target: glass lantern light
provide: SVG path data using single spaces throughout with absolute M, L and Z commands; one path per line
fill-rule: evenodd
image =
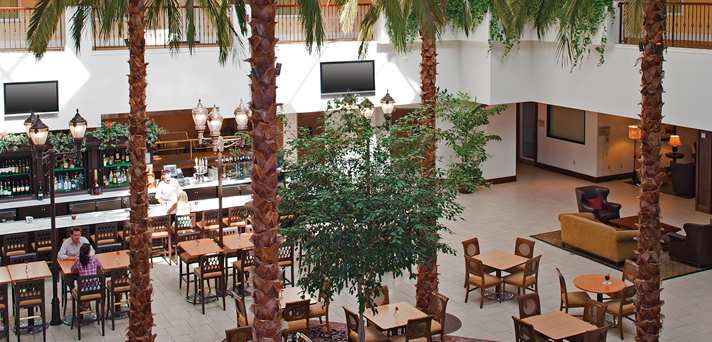
M 250 110 L 244 103 L 241 99 L 238 107 L 235 109 L 234 114 L 235 119 L 237 128 L 237 130 L 246 130 L 248 127 L 248 123 L 251 115 Z
M 365 118 L 370 119 L 373 117 L 374 111 L 374 105 L 368 98 L 364 98 L 364 99 L 360 104 L 361 108 L 361 112 Z
M 87 121 L 82 117 L 77 109 L 74 117 L 70 120 L 69 125 L 69 129 L 72 136 L 75 140 L 80 140 L 84 138 L 87 128 Z
M 39 118 L 38 117 L 33 111 L 28 118 L 24 121 L 24 126 L 26 130 L 26 134 L 28 135 L 29 138 L 30 130 L 30 129 L 35 121 Z
M 208 118 L 208 112 L 206 108 L 205 108 L 202 103 L 200 99 L 194 109 L 193 107 L 192 114 L 196 130 L 199 134 L 199 136 L 202 136 L 202 133 L 205 129 Z
M 47 125 L 45 124 L 38 118 L 32 125 L 29 130 L 29 137 L 32 142 L 35 146 L 43 146 L 46 142 L 48 137 L 49 129 Z
M 223 118 L 219 111 L 219 108 L 214 105 L 209 114 L 208 119 L 208 126 L 210 133 L 211 137 L 216 137 L 220 136 Z
M 395 100 L 390 96 L 388 89 L 385 95 L 381 100 L 381 107 L 385 117 L 388 120 L 393 112 L 395 108 Z

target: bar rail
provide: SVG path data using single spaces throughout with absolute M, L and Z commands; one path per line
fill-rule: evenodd
M 712 3 L 690 2 L 683 2 L 669 2 L 666 4 L 667 16 L 666 20 L 665 45 L 668 47 L 678 47 L 704 49 L 712 49 Z M 633 34 L 627 30 L 625 20 L 626 12 L 631 10 L 631 4 L 626 2 L 618 3 L 620 20 L 619 23 L 619 44 L 639 44 L 641 40 L 642 36 Z
M 25 7 L 0 7 L 0 51 L 6 52 L 21 51 L 26 51 L 30 48 L 27 39 L 27 32 L 29 27 L 33 9 Z M 48 50 L 63 50 L 65 43 L 65 20 L 64 16 L 60 16 L 55 33 L 48 43 Z
M 368 11 L 371 5 L 367 3 L 360 3 L 357 8 L 356 16 L 353 24 L 348 27 L 342 27 L 340 20 L 340 11 L 339 7 L 333 4 L 321 4 L 322 21 L 324 29 L 324 41 L 353 41 L 359 39 L 359 25 Z M 296 4 L 278 4 L 276 13 L 277 21 L 276 34 L 280 43 L 290 43 L 303 42 L 307 39 L 303 29 L 299 8 Z

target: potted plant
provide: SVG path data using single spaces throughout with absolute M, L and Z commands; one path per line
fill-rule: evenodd
M 29 141 L 27 135 L 23 133 L 13 133 L 7 134 L 3 133 L 0 137 L 0 154 L 7 152 L 13 152 L 17 151 L 22 147 L 29 146 Z

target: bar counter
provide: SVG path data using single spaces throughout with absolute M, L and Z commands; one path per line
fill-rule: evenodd
M 72 220 L 71 215 L 56 216 L 56 224 L 58 229 L 67 228 L 77 226 L 84 226 L 107 223 L 127 221 L 129 218 L 130 210 L 127 208 L 120 209 L 76 214 L 76 219 Z M 18 221 L 12 221 L 0 223 L 0 235 L 19 233 L 31 232 L 50 229 L 50 218 L 35 218 L 32 223 L 28 223 L 24 220 Z M 223 197 L 223 208 L 242 207 L 246 205 L 252 199 L 252 195 L 241 195 L 237 196 Z M 192 209 L 193 212 L 199 212 L 218 209 L 218 199 L 215 198 L 201 200 L 191 201 Z M 152 217 L 166 215 L 168 207 L 165 205 L 158 204 L 149 206 L 149 216 Z

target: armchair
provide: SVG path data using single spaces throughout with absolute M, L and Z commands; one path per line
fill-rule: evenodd
M 582 213 L 588 212 L 593 213 L 597 220 L 606 223 L 611 220 L 620 218 L 621 205 L 613 202 L 608 202 L 607 198 L 610 192 L 608 188 L 593 185 L 581 187 L 575 189 L 577 203 L 579 212 Z
M 686 233 L 686 237 L 676 233 L 670 234 L 669 254 L 672 259 L 695 265 L 699 267 L 708 265 L 712 265 L 712 238 L 712 224 L 704 225 L 688 223 L 683 226 Z

